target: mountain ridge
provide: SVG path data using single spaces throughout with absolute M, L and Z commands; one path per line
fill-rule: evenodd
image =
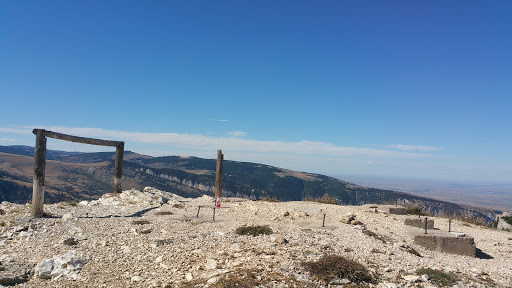
M 382 202 L 413 202 L 434 213 L 443 213 L 447 215 L 469 213 L 476 217 L 483 218 L 487 221 L 492 221 L 499 210 L 487 209 L 462 205 L 390 190 L 365 187 L 329 176 L 313 173 L 294 171 L 264 164 L 224 160 L 223 190 L 224 196 L 249 198 L 253 200 L 271 198 L 282 201 L 297 201 L 306 198 L 318 198 L 327 195 L 337 199 L 338 203 L 344 205 L 357 205 Z M 143 189 L 146 185 L 187 197 L 196 197 L 213 194 L 215 183 L 215 170 L 216 160 L 193 157 L 173 156 L 153 157 L 126 151 L 123 163 L 123 189 Z M 114 152 L 81 153 L 49 150 L 53 160 L 47 160 L 46 202 L 74 201 L 94 199 L 112 191 Z M 31 147 L 4 148 L 10 146 L 0 146 L 0 151 L 9 151 L 16 154 L 0 152 L 0 200 L 22 203 L 29 201 L 31 196 L 33 166 L 27 153 Z M 18 190 L 14 194 L 11 189 Z

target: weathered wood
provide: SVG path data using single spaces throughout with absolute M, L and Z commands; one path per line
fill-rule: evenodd
M 121 193 L 122 191 L 122 176 L 123 164 L 124 146 L 124 142 L 120 142 L 122 143 L 117 146 L 116 147 L 115 161 L 114 182 L 114 187 L 113 192 L 116 193 Z
M 114 179 L 114 184 L 113 193 L 122 193 L 122 173 L 124 149 L 124 142 L 120 141 L 114 141 L 74 136 L 40 129 L 33 129 L 33 132 L 36 136 L 36 146 L 34 160 L 34 175 L 33 186 L 32 209 L 32 215 L 35 217 L 40 217 L 43 215 L 44 195 L 44 182 L 45 174 L 46 152 L 46 136 L 57 139 L 62 140 L 87 144 L 105 146 L 114 146 L 116 149 Z
M 216 173 L 215 192 L 215 197 L 217 198 L 222 197 L 222 184 L 223 164 L 223 157 L 222 150 L 218 150 L 217 153 L 217 158 Z
M 116 147 L 121 144 L 124 144 L 124 142 L 99 139 L 82 137 L 69 135 L 50 131 L 42 129 L 34 129 L 32 133 L 37 134 L 37 131 L 43 131 L 44 135 L 51 138 L 68 141 L 86 144 L 96 145 L 103 146 L 109 146 Z
M 36 135 L 35 151 L 34 158 L 34 169 L 33 184 L 32 207 L 32 217 L 39 217 L 43 216 L 44 195 L 45 181 L 46 150 L 46 142 L 47 142 L 44 131 L 39 130 L 35 133 Z

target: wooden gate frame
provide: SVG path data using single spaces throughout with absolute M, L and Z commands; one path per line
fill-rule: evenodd
M 62 140 L 87 144 L 105 146 L 111 146 L 116 147 L 114 181 L 113 193 L 122 193 L 121 183 L 122 177 L 122 169 L 124 149 L 124 142 L 81 137 L 64 134 L 41 129 L 33 129 L 33 134 L 36 135 L 34 162 L 33 192 L 32 199 L 32 217 L 39 217 L 43 216 L 45 176 L 46 156 L 46 137 Z

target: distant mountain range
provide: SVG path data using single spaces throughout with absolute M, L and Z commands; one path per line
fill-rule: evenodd
M 357 205 L 369 203 L 404 201 L 415 202 L 434 213 L 441 212 L 447 214 L 469 213 L 487 220 L 493 220 L 497 210 L 466 206 L 390 190 L 364 187 L 328 176 L 318 174 L 294 171 L 257 163 L 230 161 L 224 161 L 223 176 L 223 195 L 227 197 L 242 197 L 254 199 L 271 198 L 283 201 L 297 201 L 306 198 L 317 198 L 326 194 L 337 199 L 340 205 Z M 214 195 L 216 160 L 193 157 L 168 156 L 162 157 L 153 157 L 125 151 L 123 166 L 123 190 L 134 188 L 141 190 L 145 185 L 187 197 L 198 197 L 202 195 Z M 103 194 L 112 192 L 114 163 L 115 152 L 85 153 L 47 150 L 45 202 L 56 202 L 98 198 Z M 34 147 L 19 146 L 0 146 L 0 201 L 25 203 L 31 199 L 33 170 Z

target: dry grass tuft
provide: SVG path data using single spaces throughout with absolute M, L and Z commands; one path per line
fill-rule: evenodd
M 343 279 L 347 279 L 356 284 L 369 283 L 375 283 L 378 281 L 371 274 L 365 266 L 353 260 L 337 255 L 325 255 L 317 261 L 309 262 L 303 262 L 304 267 L 311 273 L 313 277 L 323 282 L 327 285 L 333 280 L 338 278 Z
M 305 201 L 316 202 L 326 204 L 331 204 L 338 205 L 338 200 L 334 197 L 331 196 L 327 194 L 325 194 L 321 197 L 315 198 L 310 197 L 306 197 L 305 200 Z
M 132 224 L 135 225 L 139 225 L 150 224 L 150 221 L 146 220 L 136 220 L 132 221 Z
M 236 229 L 236 234 L 243 235 L 247 235 L 258 236 L 263 234 L 265 235 L 269 235 L 273 233 L 272 229 L 270 227 L 266 226 L 256 225 L 258 226 L 242 226 Z
M 446 273 L 439 270 L 437 270 L 429 268 L 421 268 L 415 272 L 419 275 L 427 274 L 429 278 L 429 281 L 436 285 L 443 287 L 447 286 L 451 286 L 455 284 L 457 280 L 458 280 L 456 276 L 450 273 Z
M 364 230 L 361 232 L 366 235 L 374 238 L 383 242 L 384 243 L 386 243 L 387 242 L 385 237 L 369 230 Z
M 170 211 L 159 211 L 154 214 L 158 215 L 173 215 L 174 213 Z

